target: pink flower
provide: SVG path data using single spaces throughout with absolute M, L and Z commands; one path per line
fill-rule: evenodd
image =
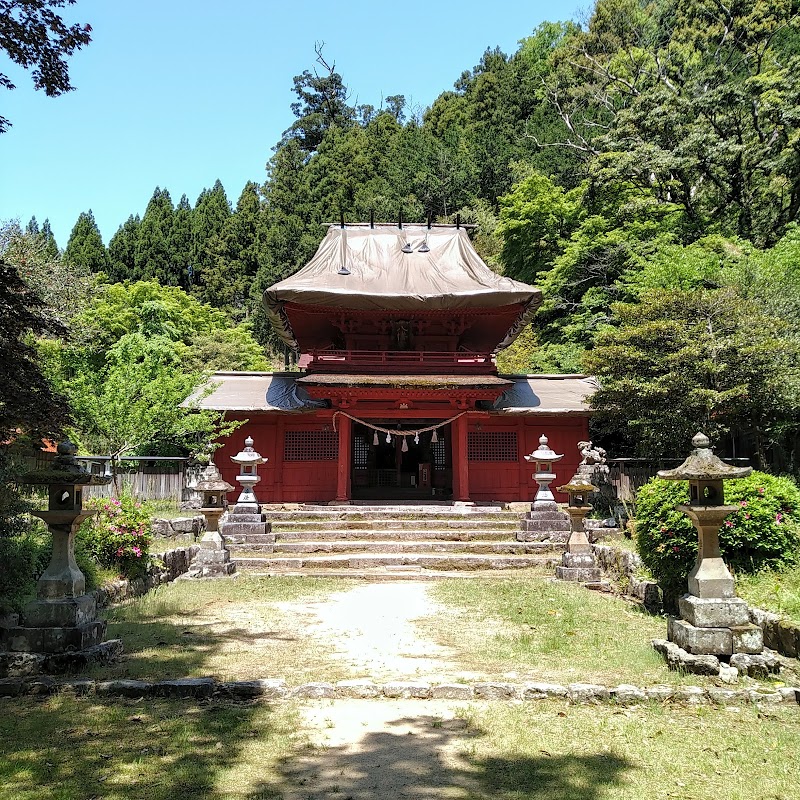
M 680 547 L 676 545 L 672 547 L 672 549 L 674 552 L 678 552 L 680 551 Z
M 124 549 L 123 547 L 119 547 L 116 552 L 116 556 L 118 557 L 122 557 L 124 554 Z
M 728 528 L 734 527 L 733 526 L 733 522 L 730 520 L 725 520 L 724 522 L 724 526 Z
M 749 513 L 745 513 L 744 517 L 746 520 L 750 520 L 751 518 L 751 514 Z
M 759 495 L 764 495 L 765 492 L 765 488 L 763 487 L 759 487 L 757 491 L 758 491 Z
M 743 509 L 744 508 L 748 506 L 748 502 L 744 500 L 740 501 L 740 505 Z
M 134 553 L 137 557 L 141 557 L 142 553 L 141 549 L 137 546 L 133 546 L 132 549 Z
M 775 517 L 775 521 L 777 524 L 781 524 L 783 517 L 783 515 L 779 512 L 777 512 Z

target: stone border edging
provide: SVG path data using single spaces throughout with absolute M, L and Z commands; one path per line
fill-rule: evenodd
M 377 683 L 367 680 L 347 680 L 334 683 L 317 681 L 290 688 L 283 679 L 262 679 L 233 682 L 221 682 L 211 678 L 178 679 L 154 682 L 131 680 L 98 681 L 87 679 L 59 680 L 49 676 L 0 679 L 0 697 L 45 696 L 68 691 L 78 696 L 138 699 L 143 698 L 199 699 L 227 701 L 310 699 L 411 699 L 531 701 L 549 699 L 562 699 L 574 704 L 609 702 L 626 705 L 650 701 L 725 705 L 756 704 L 800 704 L 800 688 L 782 687 L 771 690 L 659 685 L 642 688 L 626 684 L 613 687 L 584 683 L 574 683 L 566 685 L 532 682 L 520 684 L 497 682 L 454 683 L 404 682 Z
M 623 583 L 623 594 L 639 600 L 650 613 L 660 613 L 663 609 L 663 599 L 661 589 L 657 582 L 648 579 L 638 578 L 637 573 L 642 566 L 641 559 L 638 554 L 625 549 L 603 544 L 592 544 L 592 549 L 599 565 L 604 572 L 610 573 Z

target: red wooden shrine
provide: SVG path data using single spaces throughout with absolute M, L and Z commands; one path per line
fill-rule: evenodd
M 480 260 L 462 226 L 349 226 L 331 228 L 310 264 L 265 292 L 265 306 L 280 336 L 300 356 L 298 373 L 216 373 L 212 392 L 196 400 L 199 407 L 224 410 L 229 419 L 247 420 L 216 453 L 215 460 L 225 479 L 232 483 L 237 472 L 231 460 L 248 434 L 268 462 L 258 470 L 263 479 L 255 489 L 260 502 L 317 502 L 450 500 L 468 502 L 531 500 L 537 487 L 524 455 L 534 451 L 543 432 L 554 450 L 566 456 L 557 466 L 554 487 L 567 482 L 579 463 L 577 443 L 588 438 L 588 398 L 595 386 L 586 376 L 500 376 L 493 357 L 529 323 L 541 299 L 538 289 L 496 275 Z

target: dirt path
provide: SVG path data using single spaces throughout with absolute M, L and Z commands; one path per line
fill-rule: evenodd
M 325 641 L 330 648 L 332 656 L 360 675 L 379 681 L 391 679 L 461 678 L 466 679 L 478 677 L 473 673 L 464 673 L 455 665 L 453 652 L 421 636 L 414 621 L 423 617 L 447 614 L 446 609 L 431 599 L 429 592 L 431 583 L 404 580 L 403 582 L 366 584 L 332 595 L 324 601 L 305 603 L 279 603 L 278 607 L 282 613 L 303 619 L 303 633 L 316 642 Z
M 321 800 L 326 797 L 344 800 L 374 800 L 378 798 L 457 798 L 474 797 L 475 782 L 464 753 L 468 745 L 466 722 L 458 716 L 457 704 L 444 701 L 368 701 L 352 700 L 310 704 L 303 709 L 304 720 L 313 746 L 308 753 L 289 762 L 283 771 L 282 800 Z

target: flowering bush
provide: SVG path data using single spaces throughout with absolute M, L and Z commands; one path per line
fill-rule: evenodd
M 123 495 L 119 498 L 93 498 L 86 503 L 87 508 L 98 510 L 97 516 L 85 522 L 80 529 L 79 538 L 85 550 L 93 556 L 101 566 L 117 569 L 125 577 L 137 577 L 145 571 L 148 561 L 148 552 L 152 537 L 151 516 L 146 506 L 127 495 Z
M 727 505 L 736 506 L 736 510 L 725 519 L 720 530 L 720 547 L 725 561 L 734 572 L 754 572 L 762 568 L 780 567 L 797 560 L 800 555 L 800 490 L 792 480 L 754 471 L 748 478 L 725 482 L 725 500 Z M 637 549 L 645 565 L 660 584 L 667 598 L 674 599 L 686 592 L 688 575 L 695 563 L 697 552 L 697 534 L 690 520 L 674 507 L 680 503 L 689 503 L 688 483 L 654 478 L 642 487 L 637 495 L 635 532 Z

